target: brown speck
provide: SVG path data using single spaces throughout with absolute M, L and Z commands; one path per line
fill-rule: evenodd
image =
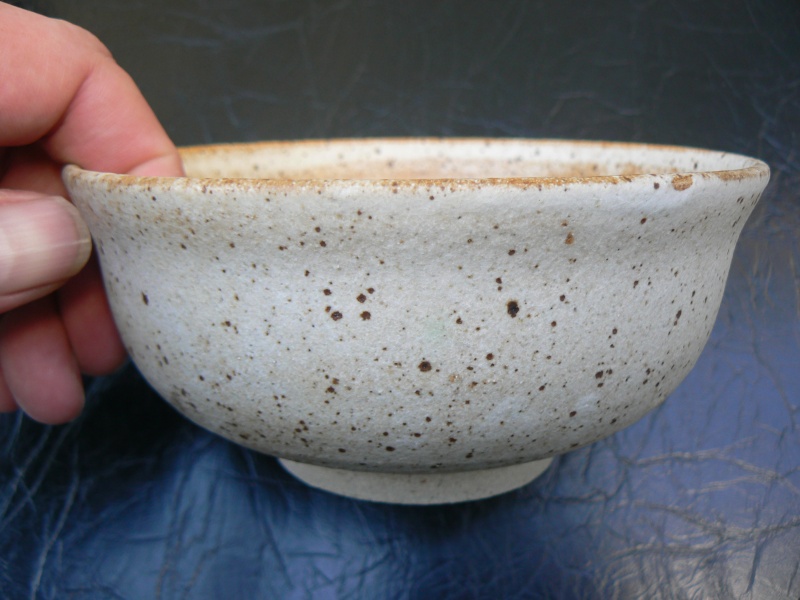
M 366 321 L 371 319 L 371 313 L 367 311 L 363 311 L 360 315 L 361 319 Z
M 639 282 L 640 281 L 636 280 L 633 283 L 633 288 L 636 288 L 638 286 Z
M 145 305 L 149 305 L 149 299 L 147 295 L 143 292 L 141 294 L 142 300 Z
M 672 184 L 673 188 L 677 191 L 683 191 L 687 189 L 692 186 L 693 182 L 693 178 L 691 174 L 686 175 L 675 175 L 672 180 Z
M 459 316 L 456 320 L 456 323 L 460 325 L 461 323 L 462 325 L 463 321 Z
M 323 240 L 322 239 L 319 243 L 320 246 L 322 247 L 326 247 L 327 245 L 325 241 Z
M 323 290 L 323 294 L 327 296 L 331 295 L 332 293 L 333 292 L 329 289 L 327 288 Z
M 569 417 L 575 417 L 577 415 L 577 411 L 574 411 L 574 410 L 569 413 Z
M 428 372 L 432 370 L 432 366 L 429 361 L 425 361 L 420 362 L 418 366 L 419 370 L 422 372 Z
M 566 237 L 565 240 L 565 244 L 570 245 L 574 243 L 574 236 L 572 232 L 569 232 Z
M 517 315 L 520 309 L 518 304 L 516 300 L 512 300 L 507 303 L 507 312 L 513 319 Z
M 557 320 L 556 322 L 555 320 L 551 322 L 551 327 L 556 327 L 557 325 Z
M 510 256 L 513 256 L 516 252 L 516 250 L 512 249 L 511 248 L 508 252 L 509 257 Z
M 341 312 L 339 311 L 335 311 L 331 313 L 331 318 L 336 321 L 340 320 L 343 316 Z
M 395 448 L 391 446 L 386 446 L 386 451 L 391 452 L 395 451 Z
M 656 190 L 660 188 L 660 184 L 658 182 L 654 182 L 653 186 Z
M 234 247 L 235 249 L 235 244 L 234 242 L 230 242 L 229 245 L 229 247 L 233 249 Z
M 494 359 L 494 357 L 493 353 L 489 353 L 486 355 L 486 359 L 490 361 Z
M 647 218 L 645 217 L 643 217 L 640 221 L 641 224 L 645 224 L 647 222 Z
M 602 370 L 595 373 L 595 378 L 598 379 L 602 378 L 604 374 L 604 373 Z
M 566 300 L 566 297 L 563 293 L 559 298 L 560 301 L 563 302 Z
M 318 226 L 314 228 L 314 231 L 318 233 L 321 231 L 321 228 Z
M 330 386 L 326 389 L 326 393 L 336 394 L 336 389 L 332 386 Z
M 342 453 L 346 453 L 346 449 L 342 448 L 340 448 L 339 447 L 338 452 Z
M 358 302 L 363 303 L 366 301 L 367 297 L 366 295 L 362 293 L 356 298 Z
M 367 291 L 369 294 L 373 294 L 375 291 L 375 289 L 371 287 L 367 289 Z

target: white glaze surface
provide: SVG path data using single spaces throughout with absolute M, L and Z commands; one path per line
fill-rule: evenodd
M 692 368 L 713 327 L 737 237 L 769 177 L 765 164 L 743 157 L 699 150 L 588 143 L 463 140 L 367 140 L 227 146 L 185 150 L 187 171 L 194 176 L 295 178 L 274 180 L 144 179 L 66 170 L 65 180 L 95 239 L 115 317 L 132 358 L 149 382 L 187 418 L 240 444 L 290 460 L 334 468 L 396 473 L 444 473 L 509 466 L 550 457 L 592 442 L 629 425 L 663 401 Z

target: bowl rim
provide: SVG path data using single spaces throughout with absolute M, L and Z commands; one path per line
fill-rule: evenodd
M 435 177 L 413 178 L 279 178 L 257 177 L 209 177 L 189 176 L 175 177 L 134 175 L 97 171 L 72 164 L 66 165 L 62 172 L 65 179 L 101 180 L 110 186 L 157 186 L 192 185 L 220 187 L 239 186 L 246 181 L 249 188 L 260 188 L 325 186 L 356 183 L 378 187 L 396 187 L 442 186 L 471 188 L 490 184 L 524 188 L 535 187 L 539 188 L 580 184 L 619 184 L 665 180 L 680 181 L 696 176 L 706 179 L 738 182 L 746 180 L 770 179 L 770 167 L 762 160 L 743 154 L 699 147 L 638 142 L 549 138 L 505 137 L 407 137 L 351 137 L 294 139 L 190 145 L 177 147 L 182 158 L 197 154 L 228 153 L 286 146 L 311 148 L 335 145 L 364 145 L 387 144 L 391 145 L 428 144 L 487 144 L 506 145 L 519 144 L 592 147 L 600 149 L 619 149 L 641 152 L 689 152 L 740 159 L 745 166 L 729 169 L 701 170 L 672 170 L 660 173 L 641 173 L 618 175 L 501 177 Z

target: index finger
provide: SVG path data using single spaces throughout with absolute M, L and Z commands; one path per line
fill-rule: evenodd
M 39 141 L 53 160 L 61 164 L 72 163 L 88 169 L 111 172 L 161 176 L 179 176 L 183 172 L 177 151 L 130 76 L 116 64 L 108 50 L 92 35 L 79 27 L 0 3 L 0 38 L 3 48 L 0 56 L 0 112 L 0 146 L 23 146 Z

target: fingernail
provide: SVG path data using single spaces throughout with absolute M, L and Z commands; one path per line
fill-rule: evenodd
M 0 294 L 14 293 L 62 281 L 76 274 L 87 261 L 91 252 L 91 239 L 88 229 L 74 206 L 65 199 L 58 197 L 40 197 L 36 199 L 4 203 L 0 203 Z

